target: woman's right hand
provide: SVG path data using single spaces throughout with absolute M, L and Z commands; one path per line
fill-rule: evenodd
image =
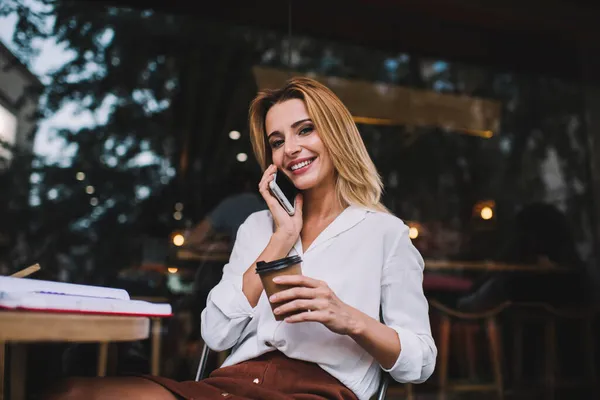
M 265 171 L 259 184 L 259 191 L 266 202 L 271 213 L 275 224 L 275 231 L 274 235 L 282 239 L 290 242 L 292 247 L 296 242 L 302 229 L 303 220 L 302 217 L 302 211 L 303 201 L 302 194 L 298 194 L 295 200 L 295 212 L 293 216 L 290 216 L 271 192 L 269 187 L 269 183 L 274 180 L 274 175 L 277 171 L 276 165 L 271 164 Z

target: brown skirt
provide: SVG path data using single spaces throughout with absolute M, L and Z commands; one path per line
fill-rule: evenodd
M 255 400 L 320 400 L 324 399 L 345 400 L 357 400 L 356 395 L 336 379 L 323 370 L 316 364 L 289 358 L 277 350 L 248 361 L 235 365 L 217 369 L 207 378 L 199 382 L 193 381 L 178 382 L 167 378 L 145 375 L 143 377 L 161 385 L 182 399 L 193 400 L 229 399 L 234 400 L 250 399 Z

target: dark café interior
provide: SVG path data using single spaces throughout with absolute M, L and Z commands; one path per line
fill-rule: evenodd
M 0 399 L 42 399 L 46 389 L 64 378 L 153 374 L 181 381 L 197 381 L 222 365 L 230 351 L 212 351 L 202 340 L 200 325 L 209 292 L 220 281 L 240 226 L 252 212 L 267 209 L 256 188 L 262 175 L 250 141 L 248 113 L 250 103 L 260 90 L 281 87 L 290 77 L 307 76 L 329 87 L 348 108 L 383 182 L 382 204 L 408 226 L 408 236 L 424 259 L 423 284 L 437 356 L 434 374 L 423 383 L 400 383 L 383 376 L 377 399 L 599 399 L 599 365 L 600 211 L 600 77 L 600 3 L 582 0 L 533 1 L 399 0 L 298 1 L 288 0 L 194 2 L 145 0 L 1 0 L 0 5 L 0 280 Z M 9 307 L 19 284 L 45 281 L 118 289 L 149 310 L 170 309 L 169 315 L 113 315 L 100 312 L 53 312 Z

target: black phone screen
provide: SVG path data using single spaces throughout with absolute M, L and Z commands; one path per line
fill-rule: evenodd
M 296 196 L 300 191 L 295 187 L 291 181 L 286 175 L 286 174 L 281 171 L 277 171 L 276 175 L 275 182 L 280 189 L 288 200 L 291 205 L 294 205 Z

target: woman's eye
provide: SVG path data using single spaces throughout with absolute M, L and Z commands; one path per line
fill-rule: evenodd
M 272 148 L 276 148 L 280 147 L 283 143 L 283 140 L 275 140 L 270 143 L 270 144 Z
M 310 133 L 314 130 L 314 127 L 312 126 L 307 126 L 303 128 L 302 128 L 299 133 L 301 135 L 306 135 Z

